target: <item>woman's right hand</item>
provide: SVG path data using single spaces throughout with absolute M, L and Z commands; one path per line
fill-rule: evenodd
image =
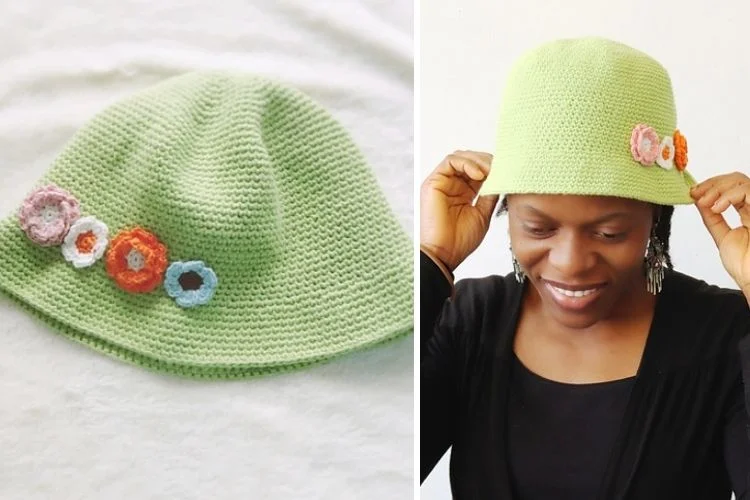
M 477 248 L 486 235 L 493 212 L 498 200 L 498 196 L 481 196 L 474 207 L 472 203 L 480 187 L 489 173 L 492 156 L 488 153 L 468 151 L 457 151 L 446 157 L 426 179 L 421 186 L 420 201 L 420 247 L 432 257 L 437 259 L 451 271 L 455 270 L 461 262 Z

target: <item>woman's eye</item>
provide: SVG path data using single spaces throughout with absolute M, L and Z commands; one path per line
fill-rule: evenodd
M 625 234 L 623 233 L 613 233 L 601 232 L 597 234 L 604 239 L 609 240 L 615 240 L 620 238 Z
M 525 227 L 526 232 L 535 236 L 543 236 L 547 235 L 552 232 L 551 231 L 551 230 L 547 228 L 531 227 L 527 227 L 529 226 Z

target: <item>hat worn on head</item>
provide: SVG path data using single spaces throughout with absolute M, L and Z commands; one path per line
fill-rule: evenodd
M 532 50 L 520 58 L 510 71 L 500 110 L 495 153 L 490 174 L 480 190 L 480 195 L 525 193 L 615 196 L 666 205 L 693 203 L 688 191 L 695 181 L 687 171 L 687 141 L 676 127 L 676 113 L 670 78 L 664 68 L 648 55 L 620 43 L 600 38 L 557 40 Z
M 298 368 L 412 332 L 412 252 L 410 240 L 395 218 L 364 159 L 343 128 L 330 115 L 300 92 L 257 77 L 226 73 L 194 73 L 167 80 L 106 109 L 78 132 L 17 212 L 0 221 L 0 290 L 64 335 L 110 355 L 153 369 L 185 376 L 208 378 L 244 377 Z

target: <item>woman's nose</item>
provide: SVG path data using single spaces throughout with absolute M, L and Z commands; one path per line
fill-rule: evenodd
M 595 265 L 596 259 L 595 255 L 591 250 L 590 245 L 582 235 L 571 233 L 560 235 L 556 238 L 553 246 L 548 255 L 549 262 L 560 274 L 560 278 L 580 276 L 588 271 Z

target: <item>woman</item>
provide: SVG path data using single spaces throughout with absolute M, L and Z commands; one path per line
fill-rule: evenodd
M 750 372 L 750 178 L 738 172 L 696 183 L 687 172 L 686 139 L 677 131 L 671 85 L 664 69 L 650 57 L 626 46 L 598 38 L 554 42 L 529 52 L 512 69 L 503 99 L 495 155 L 461 150 L 447 157 L 423 183 L 421 194 L 421 463 L 423 480 L 451 445 L 451 485 L 455 499 L 710 499 L 749 498 L 750 446 L 743 380 Z M 673 270 L 669 253 L 670 225 L 674 204 L 695 204 L 719 249 L 722 262 L 741 290 L 720 289 Z M 505 277 L 493 276 L 453 283 L 452 271 L 481 243 L 501 196 L 498 213 L 507 213 L 515 272 Z M 731 206 L 741 214 L 742 227 L 730 229 L 722 214 Z

